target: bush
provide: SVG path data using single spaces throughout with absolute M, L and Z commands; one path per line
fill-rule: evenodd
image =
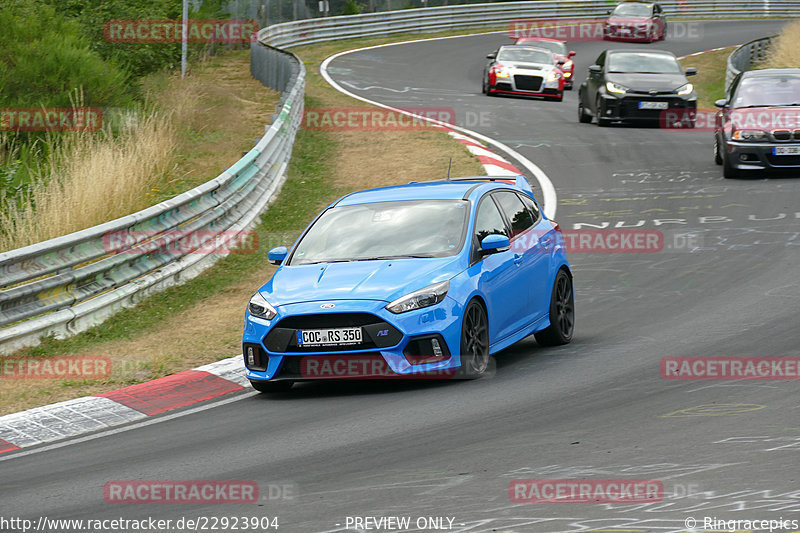
M 0 26 L 3 30 L 0 34 L 0 97 L 3 107 L 71 107 L 78 91 L 82 89 L 84 105 L 97 107 L 122 106 L 133 103 L 134 93 L 129 83 L 129 75 L 123 70 L 105 61 L 90 49 L 88 40 L 81 36 L 78 24 L 58 14 L 52 6 L 31 4 L 26 7 L 15 9 L 6 5 L 0 9 Z

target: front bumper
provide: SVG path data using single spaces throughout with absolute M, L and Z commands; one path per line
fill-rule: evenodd
M 599 117 L 614 121 L 639 122 L 664 122 L 667 117 L 681 117 L 687 114 L 693 116 L 697 108 L 696 96 L 692 94 L 689 99 L 674 95 L 653 96 L 633 93 L 629 93 L 618 97 L 605 94 L 601 96 L 601 107 L 598 111 Z M 663 109 L 643 109 L 639 107 L 639 102 L 665 102 L 667 107 Z
M 800 173 L 800 155 L 774 155 L 774 147 L 800 147 L 800 143 L 750 142 L 727 141 L 724 148 L 732 168 L 743 171 L 769 171 L 791 173 L 796 174 Z
M 439 304 L 397 315 L 385 309 L 386 302 L 363 300 L 335 301 L 335 312 L 321 312 L 320 302 L 309 302 L 279 306 L 277 316 L 269 321 L 246 314 L 243 338 L 243 350 L 247 378 L 254 381 L 281 380 L 304 381 L 328 379 L 444 378 L 453 376 L 460 365 L 460 343 L 463 308 L 452 298 L 446 297 Z M 364 340 L 357 345 L 339 346 L 299 347 L 293 340 L 297 329 L 312 329 L 341 326 L 347 323 L 363 324 Z M 248 349 L 255 351 L 258 364 L 248 365 Z M 438 349 L 431 349 L 434 337 L 437 341 Z
M 524 96 L 532 96 L 555 97 L 563 95 L 565 79 L 549 80 L 544 76 L 516 72 L 505 78 L 490 76 L 489 91 L 490 93 L 519 95 Z
M 603 29 L 603 38 L 609 40 L 627 42 L 652 42 L 652 26 L 646 25 L 606 25 Z

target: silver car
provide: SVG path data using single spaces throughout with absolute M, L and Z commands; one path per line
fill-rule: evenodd
M 714 148 L 715 162 L 723 167 L 724 178 L 759 177 L 766 173 L 800 175 L 800 68 L 745 71 L 733 80 L 725 99 L 714 102 L 719 109 L 716 118 Z
M 550 50 L 530 46 L 510 45 L 501 47 L 495 52 L 487 55 L 488 62 L 484 70 L 482 86 L 483 93 L 489 95 L 504 94 L 528 96 L 537 96 L 556 101 L 562 101 L 565 83 L 563 71 L 559 68 L 559 64 L 554 64 L 553 54 Z

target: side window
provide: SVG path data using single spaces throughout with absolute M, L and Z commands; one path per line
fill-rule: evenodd
M 541 214 L 538 205 L 530 198 L 524 195 L 519 195 L 523 202 L 530 212 L 533 218 L 534 224 L 538 222 L 541 216 Z
M 525 206 L 520 198 L 515 192 L 508 191 L 494 193 L 494 195 L 511 226 L 512 232 L 511 239 L 531 228 L 534 222 L 531 214 Z
M 595 64 L 600 65 L 598 66 L 604 67 L 605 65 L 606 53 L 605 51 L 600 54 L 595 62 Z
M 509 236 L 503 219 L 497 207 L 490 197 L 486 197 L 480 204 L 477 211 L 475 223 L 475 229 L 474 236 L 479 244 L 487 235 L 497 234 Z

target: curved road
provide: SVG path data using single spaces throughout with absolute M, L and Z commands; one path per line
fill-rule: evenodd
M 384 47 L 345 55 L 332 62 L 329 70 L 340 84 L 365 97 L 400 107 L 451 107 L 463 125 L 504 142 L 540 166 L 556 185 L 559 201 L 556 219 L 563 228 L 633 226 L 664 231 L 665 250 L 649 254 L 573 254 L 578 325 L 572 345 L 543 350 L 530 338 L 499 355 L 494 378 L 472 382 L 303 384 L 285 396 L 265 397 L 247 393 L 222 403 L 73 444 L 14 454 L 0 460 L 0 506 L 5 516 L 76 518 L 171 518 L 209 516 L 278 516 L 282 532 L 343 531 L 349 517 L 410 516 L 412 532 L 419 517 L 452 517 L 452 531 L 542 532 L 578 531 L 679 532 L 687 518 L 715 517 L 724 520 L 800 518 L 800 388 L 797 381 L 703 382 L 662 380 L 658 364 L 664 356 L 783 356 L 800 354 L 800 287 L 797 280 L 800 238 L 800 180 L 725 181 L 712 161 L 710 132 L 624 127 L 601 128 L 576 122 L 576 89 L 560 103 L 481 96 L 480 83 L 485 54 L 509 40 L 505 35 L 489 34 Z M 103 486 L 109 480 L 256 480 L 264 497 L 259 505 L 110 505 L 103 500 Z M 512 479 L 654 479 L 662 482 L 667 493 L 660 503 L 514 503 L 507 492 Z M 703 23 L 701 40 L 673 40 L 644 46 L 665 47 L 679 55 L 743 42 L 779 31 L 781 21 Z M 602 48 L 634 45 L 575 42 L 578 81 Z

